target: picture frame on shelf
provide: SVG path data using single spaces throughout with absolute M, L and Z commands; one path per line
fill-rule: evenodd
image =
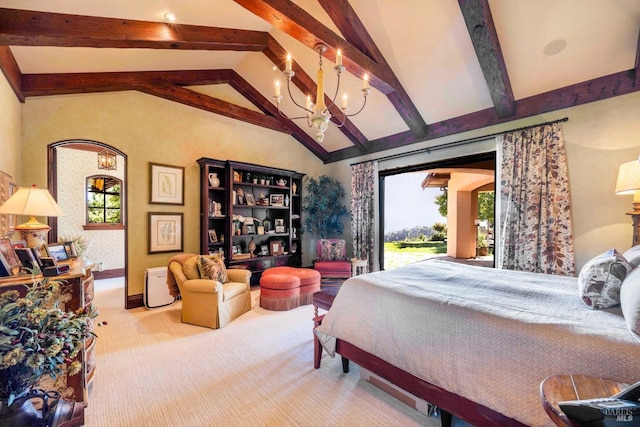
M 40 262 L 35 256 L 33 252 L 30 248 L 16 248 L 15 250 L 16 254 L 20 261 L 24 269 L 36 270 L 40 268 Z
M 275 232 L 278 233 L 286 233 L 286 231 L 285 226 L 275 226 Z
M 150 204 L 163 204 L 184 205 L 184 167 L 153 163 L 149 163 L 150 167 L 149 171 L 150 181 Z
M 270 250 L 270 254 L 271 256 L 275 256 L 282 255 L 283 251 L 283 246 L 281 241 L 279 240 L 274 240 L 269 243 Z
M 218 239 L 217 234 L 215 229 L 212 229 L 208 230 L 209 243 L 217 243 L 218 241 Z
M 69 260 L 68 254 L 63 243 L 52 243 L 44 246 L 47 252 L 47 256 L 55 259 L 56 263 L 65 262 Z
M 268 256 L 269 254 L 269 246 L 267 245 L 261 245 L 260 248 L 260 255 L 263 256 Z
M 18 241 L 12 241 L 12 247 L 15 251 L 15 249 L 23 248 L 27 248 L 27 244 L 25 240 L 20 240 Z
M 9 277 L 14 275 L 14 271 L 13 270 L 9 265 L 3 254 L 0 251 L 0 277 Z
M 278 218 L 274 219 L 274 225 L 277 226 L 284 226 L 284 218 Z
M 284 206 L 284 194 L 270 194 L 270 205 L 276 207 L 280 207 Z
M 232 254 L 235 255 L 239 254 L 241 253 L 240 246 L 238 245 L 233 245 L 232 248 Z
M 253 194 L 251 193 L 247 193 L 246 196 L 246 204 L 249 206 L 255 206 L 255 199 Z
M 183 213 L 172 213 L 148 212 L 148 219 L 149 232 L 148 237 L 148 254 L 172 252 L 179 252 L 183 251 Z
M 20 267 L 20 262 L 12 246 L 11 240 L 8 238 L 0 238 L 0 253 L 3 257 L 11 273 L 16 270 Z
M 73 241 L 70 241 L 66 242 L 62 242 L 66 252 L 69 259 L 77 258 L 77 251 L 75 245 Z

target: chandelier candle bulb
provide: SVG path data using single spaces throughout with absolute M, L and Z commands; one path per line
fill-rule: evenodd
M 306 108 L 309 110 L 311 110 L 312 106 L 311 98 L 310 95 L 307 95 L 306 102 Z
M 346 111 L 348 107 L 348 101 L 347 94 L 344 94 L 342 98 L 342 109 Z
M 291 71 L 292 69 L 292 59 L 290 54 L 287 54 L 286 62 L 286 66 L 285 67 L 286 71 Z
M 369 89 L 369 78 L 368 74 L 365 74 L 363 78 L 363 89 Z
M 280 91 L 280 84 L 279 80 L 276 80 L 275 85 L 275 96 L 279 98 L 281 94 Z
M 342 54 L 340 49 L 337 50 L 336 61 L 336 65 L 340 66 L 344 65 L 342 63 Z

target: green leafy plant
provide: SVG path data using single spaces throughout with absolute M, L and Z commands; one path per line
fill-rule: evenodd
M 69 301 L 71 297 L 65 288 L 66 282 L 44 278 L 26 286 L 27 292 L 22 298 L 17 290 L 9 290 L 0 294 L 0 397 L 7 398 L 10 406 L 15 399 L 25 396 L 41 377 L 48 375 L 55 379 L 57 375 L 62 374 L 62 364 L 68 364 L 68 375 L 74 375 L 81 371 L 81 362 L 74 360 L 83 347 L 84 341 L 91 336 L 96 336 L 92 331 L 91 321 L 98 313 L 92 309 L 84 309 L 69 313 L 61 308 L 62 304 Z
M 316 234 L 320 238 L 327 238 L 331 236 L 339 236 L 343 233 L 344 227 L 341 219 L 348 214 L 347 209 L 342 202 L 345 196 L 345 191 L 341 184 L 336 180 L 326 175 L 322 175 L 317 179 L 310 177 L 305 178 L 305 194 L 303 200 L 303 211 L 305 215 L 303 230 Z

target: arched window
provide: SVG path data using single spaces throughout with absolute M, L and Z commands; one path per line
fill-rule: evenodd
M 122 181 L 115 177 L 100 175 L 91 176 L 86 179 L 87 211 L 85 229 L 121 228 L 123 223 L 122 212 Z

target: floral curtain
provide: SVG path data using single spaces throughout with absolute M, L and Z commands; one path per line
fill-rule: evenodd
M 377 163 L 373 161 L 352 165 L 351 206 L 351 230 L 353 246 L 353 253 L 355 257 L 368 260 L 369 267 L 369 271 L 373 271 L 377 270 L 375 238 L 376 234 L 376 203 Z
M 501 150 L 502 158 L 500 176 L 501 193 L 500 244 L 496 258 L 496 264 L 499 268 L 561 275 L 575 275 L 575 267 L 571 219 L 569 183 L 565 150 L 561 131 L 558 122 L 508 133 L 504 135 Z

